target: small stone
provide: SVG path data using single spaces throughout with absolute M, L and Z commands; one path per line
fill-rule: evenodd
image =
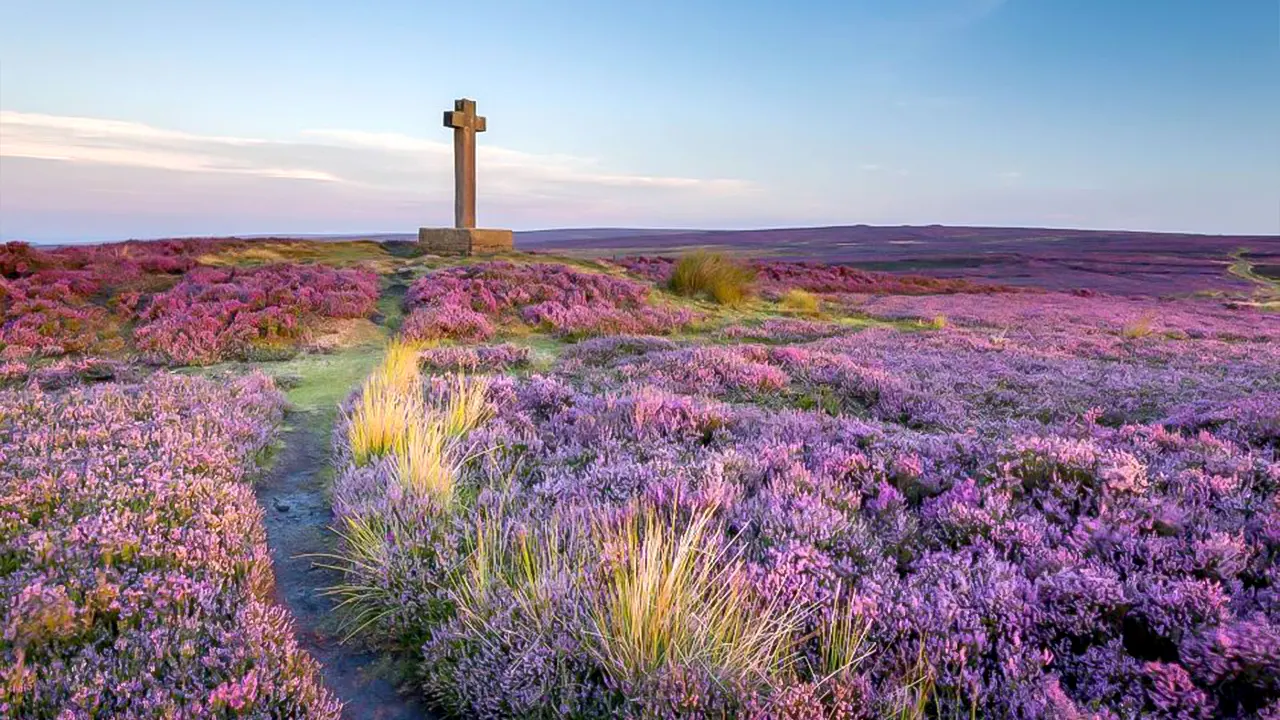
M 283 513 L 287 513 L 290 509 L 290 505 L 279 499 L 274 499 L 273 504 L 274 508 L 279 512 Z

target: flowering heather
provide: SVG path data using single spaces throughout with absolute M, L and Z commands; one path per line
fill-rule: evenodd
M 766 296 L 777 298 L 790 289 L 798 289 L 821 294 L 846 293 L 923 295 L 946 293 L 979 293 L 1006 292 L 1012 289 L 997 285 L 972 283 L 964 280 L 934 278 L 917 275 L 907 275 L 865 271 L 849 266 L 802 262 L 751 260 L 745 264 L 756 273 L 754 282 Z M 668 257 L 624 257 L 617 262 L 630 272 L 655 282 L 667 282 L 671 277 L 677 260 Z
M 170 362 L 206 362 L 243 352 L 246 343 L 257 341 L 278 342 L 295 334 L 300 313 L 332 317 L 362 317 L 370 314 L 376 293 L 376 278 L 367 273 L 287 266 L 244 273 L 231 280 L 216 275 L 226 271 L 195 270 L 200 255 L 237 246 L 245 241 L 203 240 L 132 242 L 42 250 L 19 242 L 0 245 L 0 358 L 8 360 L 91 353 L 119 355 L 130 350 L 127 327 L 137 319 L 147 326 L 138 338 L 146 355 Z
M 13 280 L 0 277 L 0 357 L 9 359 L 91 352 L 100 348 L 111 338 L 115 330 L 108 310 L 90 302 L 88 296 L 98 291 L 96 281 L 79 282 L 74 278 L 49 278 L 42 272 L 30 277 Z
M 1207 300 L 1162 300 L 1146 298 L 1123 298 L 1093 294 L 1039 293 L 1029 294 L 933 296 L 852 296 L 846 299 L 851 308 L 876 317 L 926 320 L 941 315 L 956 323 L 1039 338 L 1051 333 L 1060 342 L 1072 336 L 1092 339 L 1098 336 L 1121 339 L 1213 339 L 1225 341 L 1280 342 L 1280 315 L 1242 306 Z
M 793 343 L 819 339 L 842 334 L 850 331 L 849 327 L 836 322 L 783 318 L 768 320 L 756 326 L 746 325 L 730 325 L 719 332 L 721 336 L 728 339 L 765 341 L 777 343 Z
M 732 344 L 692 344 L 645 336 L 601 336 L 566 348 L 549 374 L 489 378 L 484 417 L 456 448 L 455 503 L 447 510 L 403 490 L 393 461 L 355 464 L 339 427 L 334 505 L 352 562 L 347 579 L 360 590 L 365 632 L 397 644 L 420 660 L 423 693 L 446 711 L 467 717 L 606 717 L 876 718 L 880 717 L 1141 718 L 1274 717 L 1280 709 L 1280 359 L 1270 321 L 1252 312 L 1194 302 L 1162 303 L 1043 294 L 956 296 L 849 298 L 867 313 L 893 320 L 947 317 L 948 323 L 840 331 L 783 321 L 721 333 Z M 456 391 L 450 383 L 428 378 L 421 402 L 440 407 Z M 1146 333 L 1124 331 L 1154 308 Z
M 175 288 L 156 296 L 139 312 L 139 324 L 134 334 L 138 349 L 150 357 L 179 364 L 205 364 L 248 355 L 257 346 L 291 345 L 306 332 L 308 323 L 315 318 L 361 318 L 372 314 L 377 298 L 377 278 L 372 272 L 315 265 L 275 264 L 244 270 L 201 267 L 189 272 Z
M 469 347 L 446 347 L 429 349 L 422 352 L 420 356 L 421 363 L 424 367 L 437 372 L 491 372 L 517 368 L 527 365 L 530 358 L 530 348 L 509 344 Z
M 317 664 L 297 647 L 287 615 L 268 599 L 273 578 L 259 511 L 246 475 L 278 420 L 283 400 L 264 375 L 254 375 L 223 384 L 161 373 L 135 384 L 103 384 L 50 393 L 38 389 L 0 390 L 0 716 L 25 718 L 136 717 L 280 717 L 339 718 L 339 704 L 321 687 Z
M 554 264 L 515 264 L 508 262 L 487 262 L 438 270 L 413 283 L 406 297 L 406 306 L 411 312 L 403 330 L 407 340 L 446 338 L 483 340 L 494 334 L 493 324 L 527 324 L 546 328 L 562 336 L 577 337 L 614 334 L 664 334 L 689 326 L 697 317 L 684 308 L 656 307 L 648 304 L 649 286 L 627 279 L 604 274 L 584 272 Z

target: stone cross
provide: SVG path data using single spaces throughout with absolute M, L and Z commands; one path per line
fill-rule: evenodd
M 476 104 L 474 100 L 464 99 L 455 100 L 455 110 L 444 112 L 444 127 L 454 128 L 455 190 L 455 227 L 460 229 L 476 227 L 476 178 L 475 133 L 486 131 L 486 118 L 476 114 Z

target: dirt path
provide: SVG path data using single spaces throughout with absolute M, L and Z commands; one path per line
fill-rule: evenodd
M 322 664 L 325 683 L 345 704 L 344 717 L 353 720 L 420 720 L 434 717 L 416 700 L 400 695 L 387 677 L 390 673 L 386 660 L 353 644 L 342 645 L 332 610 L 335 602 L 320 591 L 342 580 L 338 572 L 316 567 L 310 555 L 332 551 L 333 535 L 328 529 L 332 514 L 323 490 L 329 443 L 327 418 L 316 412 L 298 412 L 288 415 L 281 437 L 283 445 L 267 475 L 257 484 L 257 495 L 263 510 L 275 576 L 277 600 L 291 611 L 296 623 L 296 634 L 300 645 Z

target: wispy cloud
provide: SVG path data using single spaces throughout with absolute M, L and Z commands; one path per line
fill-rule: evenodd
M 386 224 L 403 223 L 410 208 L 421 214 L 424 208 L 446 210 L 452 200 L 452 142 L 396 134 L 334 129 L 307 130 L 288 140 L 275 140 L 198 134 L 115 120 L 0 111 L 0 158 L 23 159 L 23 163 L 8 162 L 5 184 L 53 186 L 52 175 L 62 179 L 62 201 L 73 208 L 82 195 L 128 195 L 128 182 L 145 182 L 151 192 L 160 184 L 149 178 L 156 173 L 184 173 L 183 187 L 215 183 L 226 192 L 254 186 L 253 194 L 279 192 L 282 197 L 324 199 L 326 206 L 313 208 L 314 217 L 323 218 L 336 200 L 387 206 Z M 620 208 L 676 220 L 719 209 L 726 214 L 758 202 L 762 188 L 745 180 L 632 174 L 607 169 L 592 158 L 534 153 L 482 144 L 477 150 L 482 211 L 490 221 L 533 225 L 605 221 Z M 281 206 L 280 213 L 296 213 L 296 208 Z M 23 210 L 7 200 L 6 211 Z M 292 187 L 298 183 L 320 186 L 311 189 Z M 422 217 L 418 220 L 429 225 L 433 218 Z M 134 210 L 153 213 L 154 207 Z

